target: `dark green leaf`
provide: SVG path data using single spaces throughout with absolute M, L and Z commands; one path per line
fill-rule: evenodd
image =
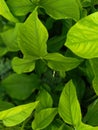
M 4 124 L 4 125 L 9 127 L 14 126 L 21 123 L 22 122 L 31 115 L 32 111 L 35 109 L 38 104 L 38 102 L 32 102 L 34 103 L 30 103 L 28 104 L 22 105 L 8 109 L 9 110 L 1 111 L 0 114 L 0 120 L 2 120 Z
M 11 74 L 11 75 L 7 77 L 7 78 L 3 80 L 2 85 L 3 86 L 5 87 L 6 91 L 11 97 L 16 99 L 23 100 L 27 98 L 33 93 L 35 89 L 39 87 L 39 81 L 36 75 L 28 75 L 30 76 L 23 74 L 20 75 L 16 74 Z

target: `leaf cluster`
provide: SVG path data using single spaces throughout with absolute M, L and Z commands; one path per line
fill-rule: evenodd
M 0 0 L 0 129 L 5 130 L 72 130 L 98 130 L 98 0 L 20 0 Z

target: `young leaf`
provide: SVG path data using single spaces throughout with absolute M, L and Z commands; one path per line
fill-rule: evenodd
M 39 6 L 40 6 L 46 10 L 47 14 L 54 18 L 55 19 L 59 19 L 72 18 L 77 21 L 78 19 L 79 21 L 80 15 L 80 8 L 79 3 L 75 0 L 40 0 L 39 2 Z
M 49 125 L 52 121 L 57 113 L 57 108 L 46 108 L 48 109 L 44 109 L 40 111 L 40 112 L 36 114 L 35 118 L 32 123 L 32 127 L 34 130 L 43 129 Z
M 65 46 L 66 46 L 73 52 L 77 55 L 81 57 L 89 59 L 92 58 L 98 57 L 98 12 L 96 12 L 82 19 L 73 26 L 68 33 L 67 38 L 67 42 L 66 40 Z
M 49 53 L 43 58 L 48 62 L 48 66 L 52 69 L 53 69 L 57 71 L 68 71 L 75 68 L 80 64 L 82 60 L 74 58 L 69 57 L 65 57 L 62 55 L 58 53 Z
M 12 67 L 15 72 L 19 74 L 33 71 L 35 67 L 35 61 L 32 56 L 32 58 L 24 58 L 22 59 L 17 57 L 13 57 L 15 58 L 12 60 Z
M 69 81 L 65 86 L 61 94 L 59 104 L 58 111 L 59 109 L 59 114 L 63 120 L 67 123 L 71 125 L 73 125 L 74 128 L 80 124 L 81 120 L 81 112 L 79 103 L 77 97 L 75 87 L 72 81 Z
M 5 1 L 6 0 L 0 0 L 0 15 L 4 17 L 8 20 L 14 22 L 18 22 L 18 21 L 11 13 Z
M 36 6 L 35 4 L 31 4 L 33 3 L 29 1 L 31 0 L 20 0 L 22 1 L 18 0 L 7 0 L 7 3 L 14 15 L 19 16 L 23 16 L 30 12 L 32 12 Z
M 39 58 L 41 58 L 47 54 L 47 47 L 46 42 L 48 38 L 48 33 L 46 29 L 39 19 L 38 20 L 38 15 L 37 10 L 34 10 L 33 12 L 28 18 L 25 23 L 24 23 L 20 26 L 19 35 L 19 44 L 20 48 L 25 55 L 35 56 Z
M 13 98 L 20 100 L 24 100 L 30 96 L 35 89 L 39 87 L 39 80 L 37 76 L 35 75 L 28 75 L 22 74 L 20 75 L 16 74 L 12 74 L 6 78 L 2 81 L 2 86 L 5 87 L 5 91 Z
M 0 120 L 2 120 L 4 124 L 4 125 L 9 127 L 14 126 L 21 123 L 22 122 L 31 115 L 32 111 L 35 109 L 38 104 L 38 100 L 37 102 L 35 102 L 27 104 L 14 107 L 7 110 L 3 111 L 0 112 Z

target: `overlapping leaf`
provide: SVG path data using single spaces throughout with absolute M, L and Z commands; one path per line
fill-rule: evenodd
M 41 90 L 37 98 L 37 99 L 39 102 L 38 106 L 37 106 L 36 110 L 37 114 L 40 110 L 47 108 L 51 108 L 53 104 L 53 100 L 51 96 L 47 91 L 43 89 L 44 90 Z M 48 98 L 45 98 L 46 97 Z
M 88 108 L 88 110 L 84 118 L 84 121 L 91 125 L 96 126 L 98 125 L 98 99 L 94 101 Z
M 80 15 L 80 5 L 78 0 L 69 0 L 71 1 L 67 0 L 40 0 L 39 2 L 39 6 L 43 7 L 49 15 L 55 19 L 59 19 L 72 18 L 77 21 L 78 19 L 79 21 Z
M 30 59 L 28 58 L 24 58 L 22 59 L 17 57 L 13 57 L 15 58 L 12 60 L 12 66 L 13 70 L 19 74 L 23 73 L 30 72 L 33 70 L 34 70 L 35 66 L 35 59 L 31 58 Z
M 0 15 L 4 17 L 8 20 L 14 22 L 18 22 L 18 20 L 13 16 L 8 7 L 5 1 L 4 0 L 0 0 Z
M 47 59 L 48 65 L 51 69 L 53 69 L 57 71 L 62 71 L 60 70 L 67 71 L 68 71 L 77 67 L 82 61 L 81 59 L 72 58 L 70 57 L 66 57 L 58 53 L 48 53 L 44 58 L 46 61 Z
M 16 24 L 15 28 L 8 29 L 8 30 L 1 33 L 0 34 L 1 37 L 3 42 L 5 45 L 8 51 L 13 51 L 11 52 L 18 51 L 19 50 L 17 38 L 18 31 L 20 24 Z
M 22 105 L 8 109 L 9 110 L 1 111 L 0 114 L 0 120 L 2 120 L 4 124 L 4 125 L 9 126 L 9 127 L 14 126 L 22 122 L 31 115 L 32 111 L 35 109 L 38 103 L 38 101 L 36 102 L 31 103 L 24 105 Z
M 65 46 L 66 46 L 73 52 L 77 55 L 81 57 L 89 59 L 92 58 L 98 57 L 98 12 L 96 12 L 82 19 L 73 26 L 70 30 L 67 36 L 67 40 L 65 44 Z
M 21 0 L 23 1 L 15 0 L 16 1 L 11 0 L 7 0 L 7 3 L 11 9 L 11 10 L 14 14 L 19 16 L 24 15 L 25 15 L 30 12 L 34 12 L 33 11 L 37 5 L 38 6 L 41 7 L 45 9 L 47 14 L 48 14 L 55 19 L 60 19 L 71 18 L 77 21 L 78 20 L 80 19 L 80 15 L 81 9 L 80 1 L 78 0 L 57 0 L 59 1 L 53 0 L 30 0 L 32 1 L 28 0 Z

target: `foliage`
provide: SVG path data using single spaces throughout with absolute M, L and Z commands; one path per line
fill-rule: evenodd
M 98 62 L 98 0 L 20 0 L 0 0 L 0 129 L 5 130 L 73 130 L 98 130 Z

